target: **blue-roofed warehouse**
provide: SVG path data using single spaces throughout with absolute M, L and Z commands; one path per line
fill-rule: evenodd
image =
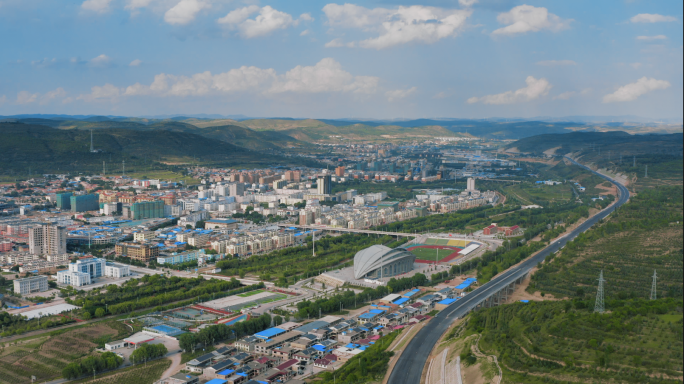
M 258 333 L 254 334 L 255 337 L 265 340 L 267 340 L 286 332 L 285 330 L 278 328 L 274 327 L 265 330 Z
M 478 281 L 477 280 L 476 278 L 467 278 L 466 280 L 454 288 L 457 289 L 455 290 L 462 291 L 464 290 L 474 283 Z

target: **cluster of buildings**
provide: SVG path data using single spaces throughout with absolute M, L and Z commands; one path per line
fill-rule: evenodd
M 499 226 L 495 222 L 483 229 L 483 235 L 495 235 L 500 234 L 507 237 L 512 236 L 518 235 L 522 233 L 522 229 L 518 225 L 510 226 L 512 227 Z
M 68 264 L 68 270 L 57 271 L 57 282 L 61 284 L 70 285 L 76 287 L 92 284 L 95 278 L 103 277 L 122 278 L 130 275 L 130 267 L 127 265 L 109 262 L 103 259 L 89 256 L 79 258 L 74 262 Z

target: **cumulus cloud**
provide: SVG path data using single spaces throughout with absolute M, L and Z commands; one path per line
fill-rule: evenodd
M 0 95 L 0 105 L 1 105 L 7 102 L 8 101 L 8 97 L 7 99 L 6 95 L 2 95 L 1 97 Z
M 667 81 L 659 80 L 652 78 L 642 77 L 635 82 L 628 84 L 617 89 L 614 93 L 603 96 L 603 103 L 623 102 L 636 100 L 640 96 L 655 90 L 661 90 L 669 88 L 672 85 Z
M 637 36 L 636 39 L 640 41 L 649 41 L 664 40 L 668 38 L 664 35 L 656 35 L 654 36 Z
M 328 48 L 343 47 L 348 47 L 352 48 L 356 46 L 355 42 L 349 42 L 345 43 L 342 38 L 336 38 L 324 44 L 324 47 Z
M 647 23 L 668 22 L 672 22 L 677 21 L 677 18 L 672 16 L 666 16 L 658 14 L 650 14 L 644 13 L 633 16 L 630 20 L 633 23 Z
M 91 87 L 91 93 L 86 95 L 82 95 L 77 98 L 86 101 L 92 101 L 113 100 L 117 98 L 121 95 L 121 91 L 115 86 L 107 82 L 104 86 L 95 86 Z
M 385 96 L 386 96 L 389 102 L 391 102 L 408 97 L 409 96 L 414 93 L 417 89 L 418 88 L 414 86 L 414 87 L 407 89 L 402 89 L 392 90 L 385 92 Z
M 49 58 L 45 58 L 41 60 L 30 61 L 32 66 L 41 68 L 50 67 L 56 65 L 58 61 L 57 60 L 56 58 L 48 59 Z
M 569 91 L 560 94 L 553 97 L 553 100 L 567 100 L 569 99 L 577 93 L 574 91 Z
M 129 66 L 134 67 L 140 66 L 142 64 L 142 60 L 139 59 L 135 59 L 129 63 Z
M 628 64 L 634 69 L 639 69 L 643 64 L 639 62 L 636 62 Z
M 89 63 L 91 66 L 98 67 L 104 67 L 108 66 L 112 63 L 113 59 L 108 56 L 104 54 L 102 54 L 90 60 Z
M 300 36 L 305 36 L 309 34 L 311 32 L 307 29 L 303 31 L 300 34 Z
M 413 42 L 425 43 L 430 44 L 447 37 L 456 36 L 465 25 L 467 19 L 473 12 L 468 9 L 446 9 L 416 5 L 407 7 L 400 6 L 396 9 L 377 8 L 371 9 L 352 4 L 328 4 L 322 8 L 330 25 L 334 27 L 355 28 L 370 32 L 379 33 L 378 37 L 367 39 L 359 42 L 359 46 L 365 48 L 382 49 Z
M 431 98 L 436 99 L 443 99 L 449 96 L 444 92 L 443 91 L 436 94 Z
M 155 76 L 154 81 L 149 85 L 137 83 L 124 88 L 118 88 L 111 84 L 106 84 L 101 87 L 93 87 L 89 95 L 81 95 L 79 99 L 92 101 L 130 96 L 143 96 L 178 97 L 229 94 L 239 92 L 247 92 L 270 96 L 287 93 L 336 93 L 369 94 L 376 93 L 379 88 L 379 78 L 370 76 L 358 76 L 345 71 L 335 59 L 327 58 L 312 66 L 298 66 L 280 75 L 273 69 L 264 69 L 253 66 L 245 66 L 217 74 L 208 71 L 188 76 L 179 76 L 161 73 Z
M 110 9 L 110 4 L 112 0 L 86 0 L 81 4 L 81 8 L 84 10 L 99 13 L 107 13 Z
M 510 12 L 500 13 L 497 17 L 499 23 L 508 25 L 492 32 L 492 35 L 512 35 L 530 32 L 537 32 L 545 30 L 556 32 L 569 28 L 569 24 L 574 20 L 570 19 L 562 19 L 556 15 L 548 12 L 548 9 L 544 7 L 536 7 L 528 5 L 515 6 Z
M 201 0 L 182 0 L 167 11 L 164 16 L 164 20 L 169 24 L 176 25 L 185 25 L 195 20 L 196 15 L 202 10 L 211 6 L 207 3 Z
M 266 36 L 279 29 L 285 29 L 289 27 L 298 25 L 300 20 L 308 21 L 313 19 L 309 14 L 302 14 L 298 20 L 293 19 L 291 15 L 277 10 L 269 6 L 260 7 L 254 5 L 233 10 L 224 17 L 217 20 L 218 23 L 223 25 L 230 29 L 237 29 L 242 37 L 251 38 Z M 258 14 L 253 20 L 248 17 L 258 12 Z
M 573 66 L 578 64 L 575 61 L 571 60 L 546 60 L 544 61 L 540 61 L 536 63 L 537 65 L 546 66 L 567 66 L 571 65 Z
M 27 91 L 20 91 L 17 95 L 16 103 L 19 104 L 27 104 L 35 102 L 38 98 L 39 96 L 38 92 L 33 94 Z
M 479 97 L 471 97 L 466 101 L 471 104 L 480 102 L 486 104 L 492 104 L 496 105 L 503 104 L 508 104 L 531 101 L 537 99 L 542 96 L 546 96 L 549 92 L 552 86 L 545 78 L 537 79 L 532 76 L 528 76 L 526 79 L 526 87 L 513 91 L 508 91 L 503 93 Z

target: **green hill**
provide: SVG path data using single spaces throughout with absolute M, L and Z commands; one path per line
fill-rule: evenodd
M 654 383 L 680 383 L 682 379 L 682 299 L 668 299 L 650 300 L 645 299 L 615 300 L 610 302 L 611 311 L 603 314 L 593 313 L 593 301 L 568 301 L 517 303 L 480 310 L 468 317 L 464 335 L 482 334 L 478 348 L 486 355 L 496 355 L 503 374 L 504 381 L 508 383 L 545 384 L 590 383 L 632 383 L 637 384 Z M 456 345 L 466 340 L 460 356 L 466 367 L 481 360 L 474 356 L 470 347 L 477 339 L 472 336 L 468 338 L 452 338 Z
M 145 130 L 114 128 L 101 128 L 93 133 L 94 147 L 100 152 L 90 153 L 90 131 L 78 129 L 65 130 L 52 128 L 41 125 L 30 125 L 18 123 L 0 123 L 0 133 L 4 139 L 0 143 L 0 168 L 3 175 L 22 175 L 27 173 L 29 166 L 33 173 L 76 172 L 101 172 L 103 160 L 110 164 L 108 167 L 120 169 L 122 161 L 126 160 L 126 169 L 131 172 L 153 165 L 196 162 L 228 166 L 255 166 L 259 165 L 299 163 L 303 161 L 296 158 L 283 158 L 266 153 L 252 151 L 226 142 L 222 142 L 190 132 L 183 131 L 182 125 L 177 130 L 169 129 L 149 129 Z

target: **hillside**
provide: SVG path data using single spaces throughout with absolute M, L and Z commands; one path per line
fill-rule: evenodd
M 251 150 L 273 150 L 288 147 L 303 147 L 306 143 L 300 143 L 291 137 L 281 133 L 274 134 L 257 132 L 243 126 L 229 125 L 216 126 L 209 124 L 218 120 L 209 121 L 196 119 L 186 119 L 178 120 L 174 119 L 158 120 L 131 121 L 120 119 L 109 119 L 105 117 L 94 117 L 89 119 L 79 120 L 57 120 L 33 118 L 16 120 L 19 123 L 41 125 L 62 129 L 98 130 L 107 129 L 123 129 L 139 131 L 170 131 L 196 134 L 210 139 L 222 141 Z M 233 120 L 220 120 L 233 122 Z
M 463 337 L 450 337 L 456 346 L 465 339 L 467 345 L 461 349 L 461 357 L 465 367 L 478 361 L 469 347 L 477 342 L 477 334 L 481 335 L 478 348 L 486 355 L 496 354 L 505 382 L 510 383 L 542 384 L 589 383 L 679 383 L 682 379 L 682 299 L 668 299 L 650 300 L 644 299 L 611 301 L 611 312 L 599 315 L 593 312 L 593 302 L 580 300 L 570 301 L 515 303 L 476 311 L 468 319 Z
M 4 175 L 25 174 L 30 166 L 33 173 L 101 171 L 103 161 L 109 163 L 110 170 L 114 168 L 120 171 L 122 161 L 126 160 L 126 170 L 132 172 L 139 168 L 150 167 L 153 162 L 166 163 L 181 163 L 198 162 L 229 166 L 266 165 L 273 163 L 289 163 L 298 162 L 296 158 L 285 159 L 260 152 L 256 152 L 225 142 L 217 144 L 217 140 L 201 136 L 195 133 L 163 129 L 153 129 L 145 130 L 101 128 L 93 133 L 94 147 L 102 152 L 90 153 L 90 131 L 77 129 L 65 130 L 52 128 L 40 125 L 30 125 L 18 123 L 0 123 L 0 133 L 4 137 L 0 144 L 0 167 Z

